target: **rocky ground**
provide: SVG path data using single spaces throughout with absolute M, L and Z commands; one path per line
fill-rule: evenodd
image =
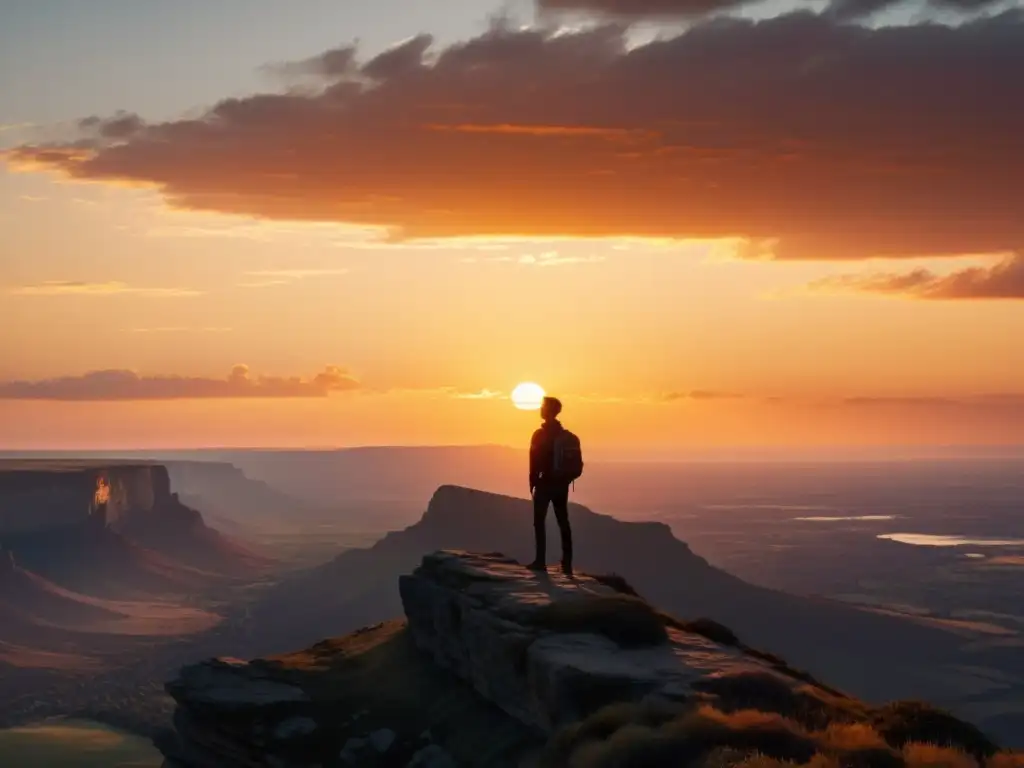
M 906 703 L 874 708 L 741 643 L 728 629 L 709 621 L 681 622 L 650 607 L 621 578 L 536 573 L 503 556 L 442 551 L 425 557 L 420 567 L 399 581 L 406 619 L 375 625 L 294 654 L 251 661 L 215 659 L 185 667 L 166 687 L 176 703 L 174 736 L 159 742 L 173 767 L 200 768 L 229 765 L 251 768 L 339 768 L 346 766 L 542 768 L 638 768 L 778 765 L 930 767 L 1020 766 L 1019 757 L 1003 754 L 977 729 L 927 705 Z

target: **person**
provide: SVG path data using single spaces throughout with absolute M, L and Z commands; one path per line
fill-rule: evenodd
M 562 548 L 562 570 L 568 577 L 572 575 L 573 550 L 572 535 L 568 514 L 569 485 L 582 474 L 582 455 L 578 438 L 563 427 L 558 417 L 562 410 L 562 403 L 555 397 L 544 397 L 540 413 L 544 423 L 534 433 L 531 440 L 529 466 L 529 484 L 533 499 L 536 557 L 529 567 L 534 570 L 546 570 L 546 521 L 548 506 L 552 506 L 559 529 Z

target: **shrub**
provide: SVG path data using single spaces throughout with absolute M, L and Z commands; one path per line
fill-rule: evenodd
M 570 727 L 551 740 L 541 758 L 540 765 L 546 768 L 655 768 L 695 765 L 712 753 L 740 756 L 756 752 L 774 758 L 805 763 L 815 755 L 815 741 L 796 724 L 778 715 L 751 711 L 726 714 L 709 707 L 678 709 L 673 713 L 641 705 L 619 705 L 600 711 L 582 723 Z
M 539 768 L 982 768 L 1024 768 L 1024 756 L 1002 752 L 986 763 L 957 748 L 914 742 L 896 748 L 869 722 L 836 722 L 819 729 L 808 729 L 780 714 L 749 709 L 726 713 L 710 706 L 680 705 L 620 704 L 603 709 L 580 723 L 568 727 L 552 738 L 540 759 Z
M 961 751 L 929 744 L 907 744 L 902 751 L 908 768 L 978 768 L 978 761 Z
M 531 614 L 530 620 L 535 626 L 557 633 L 591 633 L 605 636 L 621 647 L 626 648 L 660 645 L 667 642 L 668 635 L 660 615 L 644 601 L 626 594 L 590 596 L 554 602 L 539 608 Z
M 668 626 L 702 636 L 713 642 L 730 647 L 737 647 L 741 645 L 740 640 L 732 630 L 718 622 L 707 618 L 701 618 L 688 621 L 684 621 L 665 615 L 665 619 Z
M 986 764 L 987 768 L 1024 768 L 1024 753 L 1016 753 L 1002 752 L 993 756 Z
M 898 748 L 904 747 L 907 743 L 916 742 L 960 749 L 979 759 L 988 757 L 996 752 L 997 746 L 976 727 L 957 718 L 945 711 L 922 702 L 902 701 L 888 704 L 876 710 L 872 718 L 873 725 L 887 742 Z
M 742 709 L 754 709 L 776 712 L 799 723 L 805 727 L 815 729 L 825 728 L 835 722 L 850 722 L 859 718 L 860 710 L 850 707 L 847 699 L 833 697 L 827 693 L 808 685 L 795 685 L 781 674 L 769 672 L 742 671 L 735 673 L 708 677 L 694 683 L 694 689 L 716 696 L 715 706 L 726 711 Z
M 623 576 L 615 573 L 607 574 L 588 574 L 592 579 L 605 586 L 610 588 L 616 592 L 622 594 L 640 598 L 639 594 L 628 582 Z

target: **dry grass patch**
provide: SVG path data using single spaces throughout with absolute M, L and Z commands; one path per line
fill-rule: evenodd
M 992 757 L 986 764 L 986 768 L 1024 768 L 1024 753 L 1018 753 L 1000 752 Z
M 1024 759 L 1004 752 L 987 761 L 954 747 L 914 742 L 895 745 L 869 722 L 835 722 L 820 728 L 808 728 L 778 713 L 747 709 L 727 713 L 706 705 L 675 705 L 619 704 L 602 710 L 584 721 L 565 728 L 551 739 L 540 761 L 541 768 L 829 768 L 1024 768 Z
M 833 723 L 852 722 L 865 720 L 869 708 L 857 700 L 835 695 L 827 691 L 808 684 L 795 684 L 785 673 L 767 670 L 760 672 L 746 671 L 709 677 L 694 683 L 694 689 L 716 696 L 715 707 L 728 712 L 744 709 L 752 709 L 775 712 L 793 720 L 810 729 L 822 729 Z
M 924 743 L 959 749 L 979 759 L 987 758 L 997 752 L 997 746 L 975 726 L 959 719 L 948 712 L 923 702 L 911 701 L 902 701 L 888 704 L 874 711 L 872 717 L 872 724 L 888 743 L 900 748 L 909 743 Z
M 907 766 L 914 768 L 980 768 L 977 760 L 961 751 L 931 744 L 912 743 L 905 746 L 903 750 L 903 755 Z

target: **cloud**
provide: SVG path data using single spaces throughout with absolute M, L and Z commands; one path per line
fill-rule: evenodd
M 688 19 L 701 17 L 715 12 L 736 9 L 756 0 L 537 0 L 537 6 L 542 12 L 579 12 L 632 21 L 642 19 Z
M 583 13 L 630 22 L 646 19 L 663 20 L 691 20 L 756 4 L 760 0 L 536 0 L 537 8 L 543 12 L 562 12 Z M 827 13 L 841 20 L 864 19 L 884 9 L 902 4 L 906 0 L 834 0 L 827 8 Z M 926 6 L 932 11 L 952 11 L 968 14 L 999 6 L 1004 0 L 926 0 Z M 797 5 L 810 6 L 809 0 L 797 0 Z
M 172 287 L 139 287 L 116 281 L 104 282 L 64 281 L 47 281 L 42 283 L 21 286 L 10 289 L 9 293 L 21 296 L 82 296 L 105 297 L 120 295 L 134 295 L 155 298 L 173 298 L 201 296 L 203 292 L 198 290 Z
M 106 370 L 89 372 L 81 375 L 32 381 L 16 381 L 0 382 L 0 400 L 95 401 L 162 400 L 228 398 L 300 398 L 325 397 L 334 392 L 352 391 L 360 388 L 360 383 L 343 368 L 329 366 L 311 378 L 253 377 L 247 366 L 237 365 L 225 379 L 195 378 L 166 375 L 144 376 L 129 370 Z
M 906 0 L 834 0 L 827 9 L 830 14 L 844 20 L 864 19 L 883 10 L 903 4 Z M 1004 0 L 926 0 L 925 5 L 931 12 L 954 12 L 962 14 L 971 14 L 987 10 L 1002 5 Z
M 79 120 L 78 126 L 86 135 L 90 134 L 102 139 L 117 140 L 127 139 L 141 132 L 145 127 L 145 122 L 137 115 L 120 111 L 117 115 L 109 118 L 104 118 L 93 116 Z
M 339 269 L 293 269 L 261 270 L 249 271 L 245 273 L 248 275 L 272 278 L 278 278 L 288 280 L 299 280 L 311 277 L 338 275 L 344 275 L 350 271 L 346 268 Z
M 487 389 L 486 388 L 476 392 L 461 392 L 455 391 L 453 395 L 456 399 L 477 400 L 487 400 L 500 399 L 506 397 L 505 393 L 500 391 Z
M 287 269 L 246 271 L 246 275 L 257 279 L 240 283 L 237 287 L 250 288 L 264 288 L 291 284 L 310 277 L 335 276 L 347 274 L 350 270 L 343 268 L 339 269 Z
M 719 400 L 731 400 L 742 399 L 746 396 L 738 393 L 710 390 L 697 390 L 664 393 L 660 399 L 665 402 L 671 402 L 683 400 L 712 401 Z
M 1017 411 L 1024 407 L 1024 393 L 992 393 L 957 397 L 927 396 L 860 396 L 844 398 L 840 401 L 842 405 L 858 407 L 874 407 L 887 406 L 892 407 L 941 408 L 1005 409 Z
M 497 26 L 475 38 L 442 48 L 423 35 L 365 62 L 352 48 L 338 49 L 300 63 L 317 87 L 224 100 L 200 116 L 156 124 L 125 119 L 92 126 L 79 142 L 20 145 L 3 155 L 14 169 L 55 172 L 79 181 L 154 186 L 172 207 L 285 220 L 340 222 L 387 231 L 391 241 L 476 237 L 619 237 L 734 240 L 741 256 L 799 259 L 941 256 L 1012 251 L 1024 241 L 1024 111 L 1017 73 L 1024 70 L 1024 11 L 1016 10 L 950 27 L 932 23 L 872 28 L 842 22 L 833 14 L 795 13 L 761 21 L 723 18 L 699 22 L 678 35 L 637 45 L 622 26 L 597 26 L 571 32 Z
M 319 77 L 336 79 L 358 74 L 359 70 L 356 47 L 351 46 L 333 49 L 307 59 L 293 62 L 281 62 L 267 65 L 265 69 L 270 73 L 285 78 Z
M 460 260 L 464 263 L 502 263 L 517 264 L 525 266 L 552 267 L 563 266 L 573 264 L 580 264 L 599 263 L 605 261 L 605 257 L 597 255 L 586 255 L 562 256 L 558 251 L 547 251 L 537 254 L 524 254 L 517 256 L 507 255 L 483 257 L 465 257 Z
M 812 290 L 829 291 L 848 291 L 892 295 L 934 300 L 979 299 L 1024 299 L 1024 257 L 1020 253 L 1008 255 L 992 266 L 967 268 L 944 275 L 939 275 L 927 269 L 918 269 L 901 273 L 879 272 L 860 275 L 852 274 L 822 279 L 811 284 Z

